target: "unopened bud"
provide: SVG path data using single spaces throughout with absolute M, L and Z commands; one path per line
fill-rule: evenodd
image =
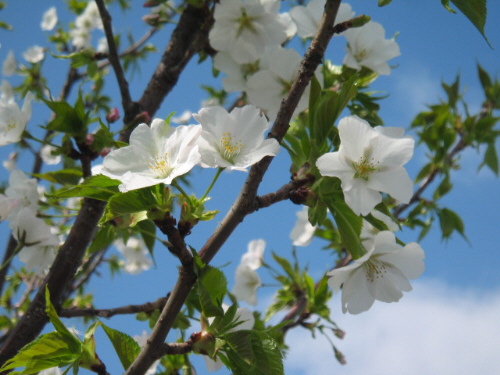
M 351 28 L 356 28 L 364 26 L 367 23 L 371 21 L 371 17 L 366 15 L 360 15 L 350 20 L 351 25 L 352 24 Z
M 143 7 L 154 7 L 159 5 L 165 1 L 163 0 L 146 0 L 143 5 Z
M 100 153 L 99 153 L 101 157 L 105 157 L 106 156 L 110 153 L 111 149 L 108 147 L 104 147 L 106 148 L 102 149 Z
M 341 352 L 336 348 L 334 347 L 335 356 L 338 362 L 343 365 L 347 364 L 345 357 L 342 352 Z
M 204 332 L 197 332 L 193 333 L 190 337 L 190 341 L 192 342 L 192 349 L 194 353 L 207 355 L 213 359 L 215 352 L 215 346 L 216 340 L 214 335 L 208 332 L 202 331 Z
M 311 191 L 308 187 L 299 187 L 299 188 L 291 192 L 290 191 L 289 197 L 293 204 L 303 205 L 302 204 L 312 207 L 316 205 L 317 197 L 315 193 Z
M 337 338 L 342 339 L 345 337 L 345 331 L 344 331 L 340 329 L 332 329 L 332 330 L 334 334 Z
M 110 123 L 112 123 L 118 120 L 120 116 L 119 113 L 118 108 L 115 107 L 111 109 L 106 116 L 106 120 Z
M 156 27 L 160 26 L 161 23 L 159 14 L 151 14 L 143 16 L 142 20 L 146 23 L 151 26 Z
M 94 139 L 94 135 L 92 134 L 87 134 L 86 137 L 86 144 L 90 146 L 93 143 Z

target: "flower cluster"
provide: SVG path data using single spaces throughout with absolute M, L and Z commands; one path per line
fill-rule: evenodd
M 103 26 L 102 22 L 97 5 L 94 1 L 89 1 L 83 13 L 78 16 L 75 21 L 75 27 L 70 31 L 70 35 L 72 39 L 72 43 L 75 48 L 80 49 L 91 48 L 91 32 L 96 29 L 103 30 Z
M 173 128 L 163 120 L 155 119 L 150 126 L 141 123 L 132 133 L 130 139 L 130 145 L 113 151 L 105 157 L 101 173 L 121 181 L 120 191 L 128 191 L 162 183 L 171 184 L 174 179 L 188 172 L 196 165 L 204 167 L 221 168 L 244 171 L 265 156 L 274 155 L 279 151 L 279 143 L 273 139 L 264 140 L 264 134 L 270 125 L 255 106 L 248 106 L 234 109 L 230 114 L 223 108 L 214 106 L 203 109 L 193 116 L 201 125 L 183 125 Z

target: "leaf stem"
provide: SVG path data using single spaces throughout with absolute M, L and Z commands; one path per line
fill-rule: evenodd
M 209 193 L 217 180 L 219 176 L 224 169 L 225 168 L 219 167 L 216 174 L 215 175 L 210 185 L 200 200 L 201 201 L 203 201 Z

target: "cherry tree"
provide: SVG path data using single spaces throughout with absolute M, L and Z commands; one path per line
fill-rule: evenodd
M 203 356 L 209 372 L 225 367 L 235 374 L 282 374 L 289 330 L 304 328 L 327 338 L 339 363 L 346 363 L 337 341 L 345 334 L 335 322 L 337 313 L 368 314 L 372 304 L 396 302 L 413 289 L 410 283 L 424 272 L 424 251 L 418 242 L 438 223 L 444 239 L 455 233 L 467 238 L 461 217 L 439 200 L 452 190 L 451 170 L 460 168 L 458 155 L 469 147 L 482 151 L 483 165 L 498 174 L 496 113 L 500 108 L 500 83 L 477 63 L 484 99 L 480 113 L 470 113 L 461 96 L 459 81 L 443 85 L 447 99 L 418 114 L 408 130 L 401 124 L 385 124 L 378 111 L 384 100 L 370 86 L 381 76 L 390 75 L 400 50 L 396 37 L 387 36 L 384 26 L 341 0 L 280 1 L 274 0 L 147 0 L 143 5 L 148 13 L 141 19 L 150 29 L 138 40 L 116 31 L 111 14 L 121 11 L 135 18 L 137 4 L 127 0 L 67 1 L 72 21 L 59 20 L 59 7 L 51 7 L 41 16 L 40 28 L 48 37 L 46 46 L 28 45 L 21 59 L 10 50 L 3 61 L 0 106 L 0 145 L 13 151 L 4 165 L 10 172 L 0 196 L 0 219 L 9 232 L 0 271 L 1 319 L 0 370 L 26 374 L 86 370 L 106 375 L 108 358 L 102 355 L 96 333 L 102 330 L 110 341 L 126 374 L 192 374 L 202 371 L 193 364 L 193 356 Z M 266 209 L 277 204 L 297 205 L 297 223 L 291 230 L 287 256 L 266 250 L 266 242 L 257 231 L 252 242 L 241 244 L 235 275 L 213 260 L 247 217 L 255 215 L 267 226 Z M 175 283 L 157 288 L 157 300 L 106 308 L 95 306 L 89 283 L 107 269 L 106 275 L 147 273 L 152 267 L 179 274 Z M 218 85 L 204 84 L 209 97 L 194 114 L 161 113 L 160 109 L 192 59 L 209 66 Z M 296 248 L 309 246 L 313 237 L 323 240 L 332 267 L 315 280 L 315 273 L 297 259 Z M 442 0 L 445 10 L 464 13 L 485 39 L 486 0 Z M 226 212 L 219 212 L 225 201 L 210 201 L 212 190 L 228 172 L 245 175 L 239 194 Z M 276 156 L 286 154 L 290 172 L 274 191 L 263 191 L 261 184 Z M 162 54 L 155 70 L 140 94 L 129 87 L 138 77 L 132 74 L 145 60 L 154 59 L 155 51 Z M 42 66 L 52 61 L 66 67 L 65 80 L 57 97 Z M 112 321 L 116 314 L 149 325 L 153 331 L 135 336 Z M 334 65 L 324 54 L 332 38 L 344 38 L 343 65 Z M 428 158 L 413 182 L 406 169 L 417 147 L 424 147 Z M 274 299 L 260 311 L 257 297 L 266 273 L 273 281 Z M 147 41 L 166 30 L 171 33 L 167 49 L 159 52 Z M 417 229 L 415 241 L 404 243 L 398 235 L 405 228 Z M 71 330 L 68 318 L 80 318 L 84 334 Z M 200 227 L 207 222 L 219 222 L 205 239 Z M 157 263 L 155 254 L 168 250 L 169 264 Z M 40 107 L 52 114 L 38 128 Z M 330 301 L 341 293 L 339 310 L 332 310 Z M 293 47 L 301 43 L 307 48 L 303 56 Z M 115 92 L 107 90 L 110 81 L 118 87 Z M 391 0 L 378 0 L 379 6 L 387 6 Z M 22 79 L 14 86 L 9 81 L 15 77 Z M 9 30 L 8 19 L 0 25 Z M 120 288 L 119 276 L 112 280 Z

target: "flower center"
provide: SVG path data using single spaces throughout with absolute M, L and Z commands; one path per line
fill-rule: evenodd
M 17 121 L 13 118 L 8 118 L 6 121 L 5 125 L 2 127 L 1 132 L 5 135 L 9 132 L 17 127 L 18 125 Z
M 384 277 L 384 274 L 387 273 L 387 269 L 383 263 L 371 260 L 365 262 L 363 266 L 365 271 L 365 276 L 368 281 L 373 283 L 376 279 Z
M 358 162 L 353 162 L 353 167 L 355 171 L 354 178 L 361 178 L 367 181 L 370 174 L 374 172 L 379 170 L 378 166 L 376 165 L 380 163 L 378 162 L 374 162 L 376 161 L 372 158 L 369 162 L 366 157 L 361 157 Z
M 150 169 L 157 178 L 164 178 L 168 177 L 173 169 L 167 152 L 163 155 L 157 154 L 152 161 L 148 164 Z
M 354 54 L 354 56 L 357 62 L 359 63 L 364 60 L 365 60 L 368 54 L 366 50 L 367 49 L 362 49 L 364 50 L 358 51 L 358 52 Z
M 240 36 L 245 29 L 255 34 L 257 33 L 257 31 L 254 26 L 253 24 L 254 18 L 248 16 L 245 9 L 241 7 L 241 15 L 237 20 L 238 24 L 238 28 L 237 35 Z
M 239 154 L 243 145 L 242 144 L 241 140 L 237 140 L 230 132 L 222 133 L 222 136 L 219 142 L 220 144 L 220 151 L 223 158 L 232 163 L 234 158 Z

